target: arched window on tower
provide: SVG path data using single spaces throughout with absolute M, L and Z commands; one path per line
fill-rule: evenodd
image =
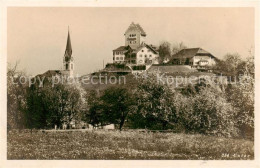
M 68 64 L 66 64 L 66 70 L 68 70 Z

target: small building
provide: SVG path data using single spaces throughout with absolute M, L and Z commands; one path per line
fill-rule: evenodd
M 201 48 L 186 48 L 188 49 L 183 49 L 177 53 L 173 55 L 171 59 L 168 63 L 168 64 L 179 65 L 189 65 L 193 68 L 195 68 L 199 70 L 207 69 L 207 68 L 212 66 L 216 64 L 216 57 L 214 56 L 209 52 Z
M 125 56 L 128 52 L 132 52 L 132 48 L 129 46 L 122 46 L 118 47 L 119 48 L 113 50 L 113 63 L 125 63 Z

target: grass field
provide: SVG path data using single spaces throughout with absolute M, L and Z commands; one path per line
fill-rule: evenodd
M 136 160 L 141 159 L 176 159 L 185 160 L 190 159 L 194 160 L 198 159 L 203 160 L 213 160 L 220 159 L 225 160 L 248 159 L 250 160 L 254 158 L 254 145 L 253 141 L 240 139 L 223 138 L 219 137 L 199 135 L 178 134 L 172 133 L 151 133 L 122 131 L 112 131 L 98 130 L 96 131 L 87 131 L 83 132 L 79 131 L 69 132 L 46 132 L 44 133 L 40 131 L 31 133 L 22 131 L 23 132 L 11 131 L 8 134 L 8 151 L 7 155 L 8 159 L 112 159 L 132 159 Z

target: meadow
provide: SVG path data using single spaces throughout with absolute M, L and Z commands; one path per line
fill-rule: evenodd
M 98 130 L 92 131 L 89 130 L 85 131 L 72 131 L 60 132 L 52 131 L 48 132 L 36 131 L 30 133 L 30 131 L 8 131 L 7 158 L 11 160 L 28 159 L 40 159 L 57 160 L 66 159 L 89 160 L 93 159 L 126 160 L 142 160 L 140 159 L 153 160 L 157 159 L 164 160 L 189 160 L 187 159 L 196 160 L 250 160 L 254 159 L 254 145 L 253 141 L 242 139 L 236 139 L 202 135 L 198 134 L 166 133 L 159 133 L 131 131 L 116 131 Z

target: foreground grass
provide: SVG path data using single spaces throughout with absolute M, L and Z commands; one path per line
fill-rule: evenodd
M 96 130 L 98 131 L 74 132 L 45 132 L 47 133 L 37 132 L 32 133 L 26 132 L 21 133 L 15 132 L 8 132 L 8 151 L 7 155 L 8 159 L 112 159 L 183 159 L 201 159 L 205 160 L 220 159 L 253 159 L 254 157 L 253 141 L 238 139 L 225 138 L 209 136 L 168 133 L 150 133 L 130 132 L 126 131 L 120 132 L 116 131 L 112 131 Z

